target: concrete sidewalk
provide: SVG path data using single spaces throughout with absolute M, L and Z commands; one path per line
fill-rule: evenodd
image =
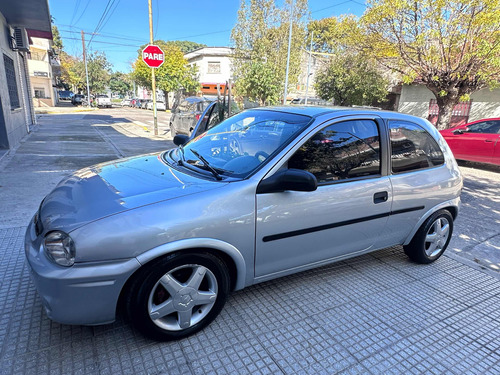
M 206 329 L 194 336 L 177 342 L 159 343 L 147 340 L 120 319 L 113 324 L 96 327 L 68 326 L 52 322 L 46 317 L 26 266 L 23 245 L 25 227 L 42 199 L 61 178 L 75 170 L 99 162 L 173 147 L 169 135 L 154 136 L 129 120 L 98 111 L 90 114 L 40 116 L 38 127 L 0 162 L 0 374 L 349 374 L 497 374 L 500 367 L 500 281 L 498 273 L 471 267 L 462 258 L 453 256 L 454 249 L 431 265 L 418 265 L 410 262 L 399 247 L 390 248 L 343 262 L 257 285 L 233 294 L 219 317 Z M 474 188 L 468 188 L 465 207 L 479 207 L 463 218 L 477 217 L 477 221 L 489 222 L 485 227 L 476 222 L 465 238 L 458 237 L 455 249 L 475 246 L 493 235 L 495 217 L 497 191 L 487 190 L 489 197 L 488 210 L 481 211 Z M 475 182 L 487 184 L 491 175 Z

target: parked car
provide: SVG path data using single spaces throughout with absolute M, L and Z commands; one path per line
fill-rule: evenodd
M 156 104 L 157 110 L 165 111 L 166 109 L 165 103 L 162 101 L 157 101 Z M 153 103 L 154 102 L 150 101 L 148 103 L 147 101 L 146 108 L 149 110 L 153 110 Z
M 71 101 L 73 105 L 82 105 L 85 100 L 85 96 L 81 94 L 74 94 L 71 100 Z
M 179 134 L 183 134 L 190 135 L 205 109 L 214 101 L 203 97 L 187 97 L 178 104 L 174 106 L 170 121 L 170 128 L 172 136 Z
M 120 104 L 121 104 L 121 107 L 127 106 L 127 107 L 131 105 L 131 100 L 129 99 L 123 99 Z
M 313 98 L 309 97 L 307 100 L 307 105 L 314 105 L 327 106 L 333 104 L 325 100 L 318 98 Z M 290 103 L 290 104 L 295 105 L 306 105 L 305 98 L 294 98 Z
M 212 128 L 224 120 L 229 117 L 228 107 L 227 102 L 224 106 L 224 102 L 216 101 L 210 103 L 199 118 L 194 128 L 189 136 L 188 135 L 189 139 L 192 139 Z M 238 106 L 235 102 L 231 102 L 231 115 L 237 114 L 241 111 Z
M 97 107 L 102 107 L 111 108 L 112 104 L 110 99 L 108 95 L 100 94 L 102 95 L 97 95 L 96 99 L 96 103 Z
M 80 170 L 61 181 L 42 202 L 26 230 L 25 249 L 31 274 L 48 316 L 60 323 L 93 325 L 113 322 L 118 307 L 124 306 L 133 325 L 146 336 L 159 340 L 180 339 L 201 330 L 219 314 L 230 292 L 258 283 L 395 245 L 403 245 L 405 253 L 416 263 L 432 263 L 443 254 L 452 236 L 454 220 L 459 212 L 462 177 L 451 151 L 439 133 L 427 120 L 394 112 L 314 107 L 271 107 L 246 110 L 231 117 L 186 143 L 188 135 L 177 135 L 174 140 L 180 147 L 161 152 L 108 162 Z
M 59 100 L 64 101 L 71 101 L 74 94 L 72 91 L 66 91 L 60 90 L 62 91 L 58 91 Z
M 475 121 L 467 124 L 440 131 L 440 132 L 447 142 L 453 153 L 456 159 L 485 163 L 491 164 L 500 165 L 500 118 L 490 118 Z
M 153 101 L 150 99 L 144 99 L 142 100 L 141 101 L 141 109 L 147 109 L 148 102 L 149 103 Z

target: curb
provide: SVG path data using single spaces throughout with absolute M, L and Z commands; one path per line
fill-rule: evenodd
M 70 114 L 80 112 L 88 112 L 98 110 L 95 108 L 86 108 L 84 109 L 77 109 L 70 111 L 51 111 L 43 110 L 39 111 L 35 110 L 35 114 Z

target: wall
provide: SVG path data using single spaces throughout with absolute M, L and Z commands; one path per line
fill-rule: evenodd
M 404 85 L 402 89 L 398 111 L 402 113 L 406 113 L 420 117 L 427 118 L 428 114 L 430 100 L 435 98 L 431 91 L 422 85 Z M 500 117 L 500 89 L 483 89 L 471 95 L 472 102 L 471 109 L 468 121 L 475 121 L 483 118 Z
M 226 47 L 207 47 L 185 54 L 185 58 L 189 61 L 189 65 L 196 65 L 198 68 L 198 75 L 200 83 L 225 83 L 228 79 L 232 78 L 232 64 L 229 56 L 231 53 L 231 49 Z M 209 73 L 209 63 L 215 63 L 220 62 L 220 73 Z
M 2 108 L 0 116 L 2 112 L 4 122 L 0 121 L 0 126 L 5 128 L 0 130 L 0 137 L 4 137 L 2 134 L 6 135 L 7 139 L 0 139 L 0 147 L 5 148 L 13 148 L 27 133 L 28 129 L 27 127 L 32 117 L 29 107 L 29 103 L 26 103 L 26 83 L 21 81 L 21 75 L 24 70 L 23 66 L 24 62 L 19 56 L 19 53 L 11 50 L 8 41 L 7 31 L 8 26 L 4 17 L 0 12 L 0 98 Z M 20 104 L 20 108 L 15 109 L 11 109 L 9 93 L 7 83 L 3 56 L 4 54 L 11 58 L 14 62 L 14 66 L 18 95 Z

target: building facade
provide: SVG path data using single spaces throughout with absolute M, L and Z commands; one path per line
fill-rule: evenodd
M 471 100 L 469 102 L 461 103 L 455 107 L 451 123 L 453 126 L 485 118 L 500 117 L 500 89 L 482 89 L 470 95 Z M 423 85 L 416 84 L 412 85 L 403 85 L 400 98 L 398 112 L 405 113 L 428 119 L 432 122 L 436 121 L 438 113 L 436 111 L 437 107 L 434 94 Z
M 35 122 L 35 118 L 29 77 L 27 53 L 29 49 L 28 39 L 26 29 L 37 30 L 48 38 L 52 38 L 50 16 L 47 0 L 24 0 L 20 2 L 0 1 L 0 8 L 0 129 L 0 154 L 16 146 L 19 142 L 29 131 L 29 126 Z
M 232 60 L 233 48 L 227 47 L 202 47 L 184 55 L 189 65 L 197 67 L 198 73 L 198 78 L 201 85 L 201 92 L 206 95 L 217 95 L 217 85 L 219 85 L 220 90 L 224 91 L 226 83 L 231 79 L 233 79 L 233 65 Z
M 30 46 L 30 51 L 27 56 L 29 74 L 31 86 L 31 93 L 33 100 L 34 107 L 54 106 L 58 102 L 58 98 L 56 86 L 56 78 L 54 74 L 54 66 L 59 66 L 59 62 L 53 53 L 52 46 L 52 41 L 48 39 L 29 36 Z

